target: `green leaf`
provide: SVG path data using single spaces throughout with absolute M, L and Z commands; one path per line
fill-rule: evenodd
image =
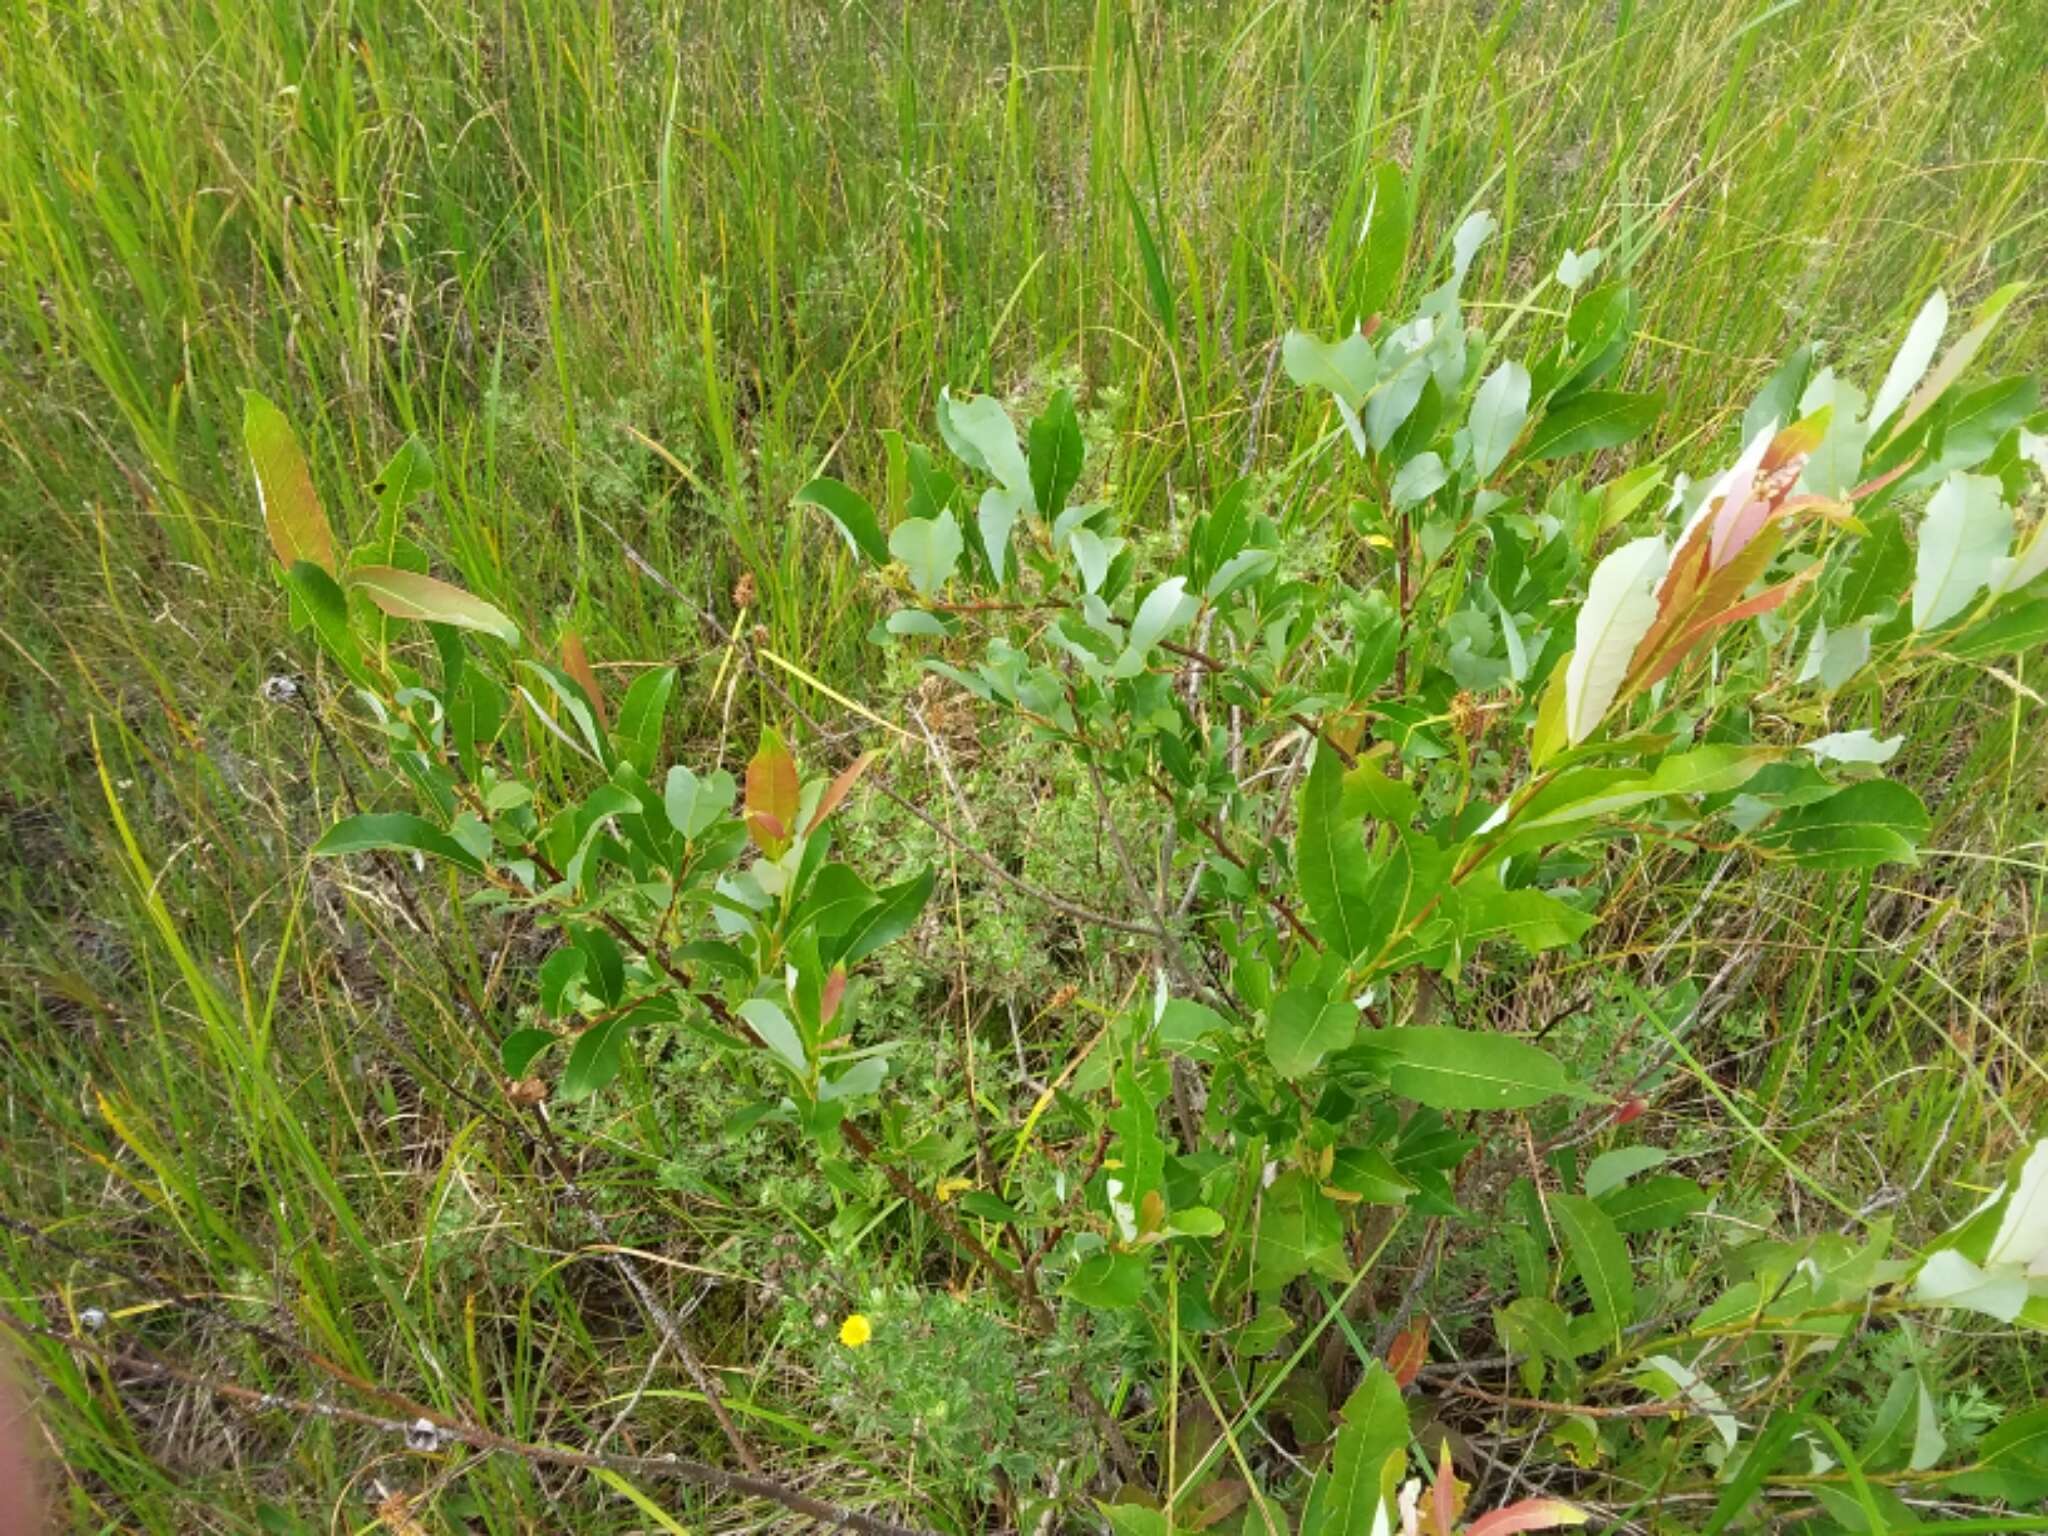
M 1891 780 L 1873 779 L 1850 786 L 1826 799 L 1786 809 L 1755 840 L 1764 846 L 1776 848 L 1795 862 L 1810 868 L 1834 870 L 1862 870 L 1888 863 L 1916 863 L 1918 847 L 1931 827 L 1925 807 L 1911 790 Z
M 977 508 L 977 529 L 994 580 L 999 584 L 1003 581 L 1012 532 L 1023 508 L 1023 501 L 1016 493 L 1004 487 L 992 486 L 984 491 Z
M 508 1035 L 501 1044 L 501 1062 L 507 1075 L 515 1079 L 524 1077 L 533 1060 L 559 1038 L 552 1032 L 535 1028 L 521 1028 Z
M 495 606 L 457 587 L 427 575 L 390 566 L 372 565 L 356 567 L 348 573 L 347 584 L 350 590 L 362 592 L 377 608 L 392 617 L 446 624 L 454 627 L 491 635 L 509 644 L 519 643 L 520 629 Z
M 1670 1173 L 1598 1193 L 1597 1202 L 1619 1232 L 1627 1235 L 1673 1228 L 1707 1207 L 1708 1196 L 1694 1180 Z M 1593 1194 L 1589 1181 L 1588 1194 Z
M 1356 1028 L 1357 1008 L 1347 999 L 1326 1000 L 1320 992 L 1305 988 L 1289 988 L 1275 997 L 1266 1027 L 1266 1049 L 1269 1060 L 1284 1079 L 1299 1080 L 1314 1069 L 1324 1056 L 1349 1044 Z
M 1469 420 L 1474 474 L 1483 483 L 1503 462 L 1527 422 L 1532 383 L 1529 372 L 1518 362 L 1506 361 L 1483 381 L 1475 397 Z
M 814 506 L 832 519 L 854 554 L 878 565 L 887 564 L 891 548 L 883 535 L 875 513 L 865 498 L 835 478 L 822 476 L 812 480 L 795 494 L 793 504 Z
M 1925 302 L 1902 342 L 1873 401 L 1867 420 L 1867 427 L 1873 435 L 1905 401 L 1928 370 L 1947 324 L 1949 312 L 1946 294 L 1938 287 Z
M 1378 375 L 1378 360 L 1371 343 L 1361 334 L 1354 333 L 1334 343 L 1325 343 L 1311 333 L 1290 330 L 1282 340 L 1282 361 L 1290 379 L 1305 387 L 1319 387 L 1333 395 L 1357 452 L 1363 457 L 1370 448 L 1358 413 Z
M 1575 623 L 1575 647 L 1563 669 L 1566 696 L 1564 721 L 1568 744 L 1577 745 L 1593 734 L 1612 706 L 1629 671 L 1635 651 L 1658 619 L 1657 587 L 1668 566 L 1669 552 L 1662 536 L 1650 535 L 1629 542 L 1611 551 L 1595 569 Z
M 625 978 L 624 956 L 616 940 L 606 928 L 594 924 L 577 929 L 574 934 L 574 945 L 586 956 L 585 979 L 602 1002 L 608 1006 L 616 1006 L 624 996 Z
M 1185 577 L 1175 576 L 1159 583 L 1144 598 L 1131 622 L 1124 651 L 1111 671 L 1119 678 L 1136 677 L 1144 668 L 1145 661 L 1153 646 L 1185 626 L 1197 609 L 1197 602 L 1187 596 Z
M 659 757 L 666 714 L 677 681 L 677 670 L 672 667 L 659 667 L 641 673 L 629 689 L 621 709 L 616 735 L 625 759 L 645 778 L 650 776 Z
M 1545 1297 L 1531 1295 L 1518 1298 L 1498 1313 L 1503 1342 L 1510 1350 L 1536 1354 L 1557 1364 L 1571 1365 L 1578 1353 L 1572 1339 L 1568 1316 L 1552 1301 Z M 1547 1240 L 1543 1250 L 1547 1260 Z
M 1983 1498 L 2001 1498 L 2015 1504 L 2028 1504 L 2048 1496 L 2048 1406 L 2038 1406 L 2005 1418 L 1975 1446 L 1975 1470 L 1948 1478 L 1943 1486 L 1952 1491 Z
M 1029 432 L 1029 467 L 1031 487 L 1040 516 L 1050 522 L 1058 517 L 1080 475 L 1084 460 L 1084 439 L 1070 392 L 1062 389 L 1055 393 L 1042 413 L 1032 422 Z
M 1939 456 L 1935 469 L 1959 470 L 1971 468 L 1989 457 L 2009 430 L 2039 409 L 2039 384 L 2032 376 L 2018 375 L 1990 383 L 1955 400 L 1939 420 Z
M 1584 393 L 1554 411 L 1547 411 L 1530 436 L 1522 457 L 1533 462 L 1610 449 L 1625 444 L 1649 429 L 1664 409 L 1662 393 L 1638 394 L 1597 390 Z
M 1397 510 L 1409 508 L 1423 501 L 1440 489 L 1448 478 L 1448 473 L 1439 455 L 1432 451 L 1422 453 L 1406 461 L 1396 473 L 1390 492 L 1392 503 Z
M 689 839 L 696 839 L 730 809 L 738 790 L 729 774 L 721 769 L 701 779 L 685 766 L 678 764 L 671 767 L 666 777 L 664 791 L 664 806 L 671 825 Z
M 1620 1188 L 1636 1175 L 1660 1166 L 1669 1159 L 1670 1154 L 1662 1149 L 1650 1146 L 1637 1145 L 1616 1148 L 1596 1156 L 1587 1168 L 1582 1181 L 1584 1195 L 1597 1200 L 1609 1192 Z
M 1417 1191 L 1417 1186 L 1401 1175 L 1385 1152 L 1377 1147 L 1348 1147 L 1339 1149 L 1333 1154 L 1332 1168 L 1325 1182 L 1330 1187 L 1356 1197 L 1366 1203 L 1401 1206 Z
M 822 869 L 792 919 L 791 932 L 813 925 L 822 938 L 838 938 L 876 903 L 875 893 L 854 869 L 842 863 L 829 863 Z
M 1342 763 L 1328 745 L 1318 741 L 1310 770 L 1298 800 L 1295 860 L 1302 897 L 1318 936 L 1333 950 L 1347 959 L 1357 958 L 1374 939 L 1375 929 L 1370 901 L 1373 867 L 1367 862 L 1359 819 L 1344 814 L 1345 778 Z
M 1064 1294 L 1092 1309 L 1121 1310 L 1134 1307 L 1145 1292 L 1149 1279 L 1149 1270 L 1144 1255 L 1104 1249 L 1085 1258 L 1068 1277 L 1062 1289 Z
M 1312 333 L 1292 329 L 1283 338 L 1281 358 L 1290 379 L 1300 386 L 1321 388 L 1356 410 L 1364 401 L 1377 376 L 1377 359 L 1370 342 L 1361 334 L 1354 332 L 1333 343 L 1326 343 Z
M 782 1008 L 770 1000 L 754 997 L 740 1004 L 737 1011 L 776 1059 L 801 1081 L 808 1078 L 809 1062 L 800 1036 Z
M 1567 248 L 1556 269 L 1555 276 L 1560 285 L 1574 293 L 1597 272 L 1603 257 L 1603 251 L 1597 246 L 1582 252 Z
M 1381 1030 L 1367 1037 L 1374 1049 L 1392 1058 L 1390 1085 L 1397 1095 L 1438 1110 L 1506 1109 L 1533 1106 L 1568 1090 L 1569 1083 L 1562 1065 L 1546 1052 L 1515 1038 L 1442 1026 L 1415 1026 Z
M 1595 1316 L 1601 1321 L 1612 1347 L 1620 1346 L 1624 1329 L 1635 1320 L 1635 1305 L 1628 1249 L 1611 1218 L 1593 1201 L 1582 1196 L 1559 1194 L 1549 1197 L 1548 1206 L 1570 1256 L 1585 1285 Z
M 323 646 L 352 677 L 365 678 L 360 647 L 350 626 L 347 601 L 342 589 L 325 570 L 310 561 L 299 560 L 284 572 L 284 581 L 311 622 Z
M 1867 521 L 1868 532 L 1857 541 L 1844 563 L 1839 605 L 1829 620 L 1847 622 L 1870 616 L 1894 603 L 1904 591 L 1913 568 L 1914 552 L 1906 539 L 1898 509 L 1892 508 L 1873 515 Z
M 1023 1219 L 1022 1214 L 1016 1208 L 1000 1198 L 985 1191 L 969 1191 L 958 1197 L 958 1205 L 962 1211 L 981 1220 L 1003 1223 L 1017 1223 Z
M 582 979 L 589 965 L 589 955 L 572 944 L 555 950 L 540 966 L 540 976 L 543 1011 L 552 1017 L 565 1017 L 575 1010 L 568 996 L 570 987 Z
M 274 552 L 286 570 L 303 560 L 333 576 L 338 571 L 332 533 L 314 486 L 303 453 L 287 419 L 279 409 L 255 390 L 244 389 L 244 442 L 254 470 L 262 513 Z
M 1468 215 L 1453 233 L 1453 258 L 1454 284 L 1462 281 L 1478 251 L 1482 249 L 1499 227 L 1498 221 L 1489 210 L 1482 208 Z
M 883 1057 L 871 1056 L 858 1061 L 836 1076 L 822 1079 L 819 1085 L 819 1099 L 826 1103 L 846 1101 L 875 1094 L 886 1078 L 889 1063 Z
M 1505 890 L 1477 888 L 1460 890 L 1456 904 L 1461 936 L 1468 946 L 1492 938 L 1508 938 L 1532 953 L 1576 943 L 1593 924 L 1596 917 L 1537 889 Z
M 1399 285 L 1407 255 L 1412 222 L 1405 172 L 1399 164 L 1390 160 L 1377 165 L 1363 237 L 1365 267 L 1355 300 L 1357 316 L 1364 320 L 1383 311 Z
M 1811 372 L 1814 350 L 1810 344 L 1803 344 L 1794 350 L 1772 374 L 1745 412 L 1742 420 L 1741 441 L 1747 445 L 1773 423 L 1782 425 L 1800 417 L 1799 403 Z
M 1330 1477 L 1317 1507 L 1319 1515 L 1313 1526 L 1305 1525 L 1301 1536 L 1352 1536 L 1372 1531 L 1382 1506 L 1382 1471 L 1390 1457 L 1406 1450 L 1410 1437 L 1409 1416 L 1398 1384 L 1384 1365 L 1374 1360 L 1341 1410 L 1343 1421 L 1332 1452 Z
M 578 1101 L 604 1088 L 617 1076 L 634 1015 L 623 1014 L 593 1025 L 578 1035 L 562 1077 L 557 1099 L 565 1103 Z
M 1016 429 L 1002 403 L 989 395 L 976 395 L 964 402 L 953 399 L 948 391 L 941 389 L 938 417 L 941 432 L 949 448 L 963 463 L 989 477 L 1029 505 L 1033 492 L 1029 467 L 1018 440 Z
M 1172 1529 L 1164 1513 L 1139 1505 L 1121 1503 L 1098 1505 L 1115 1536 L 1172 1536 Z
M 885 629 L 890 635 L 932 638 L 944 638 L 951 632 L 944 620 L 926 611 L 906 608 L 893 611 L 884 622 Z
M 388 461 L 370 488 L 379 506 L 379 534 L 388 554 L 390 543 L 396 538 L 399 516 L 409 504 L 432 488 L 436 476 L 433 457 L 418 438 L 408 437 Z
M 328 829 L 311 850 L 316 856 L 338 856 L 371 851 L 416 852 L 445 860 L 472 873 L 483 874 L 484 864 L 447 833 L 418 815 L 407 813 L 372 813 L 348 817 Z
M 1335 1204 L 1322 1194 L 1310 1177 L 1297 1169 L 1282 1173 L 1261 1196 L 1252 1286 L 1261 1295 L 1270 1295 L 1302 1275 L 1313 1272 L 1332 1279 L 1348 1279 L 1342 1236 L 1342 1221 Z
M 2014 282 L 2001 287 L 1982 303 L 1976 313 L 1976 324 L 1949 348 L 1909 399 L 1894 428 L 1894 434 L 1901 433 L 1933 405 L 1962 374 L 1997 326 L 2005 310 L 2029 285 L 2024 282 Z
M 878 892 L 878 901 L 851 924 L 830 958 L 832 962 L 850 969 L 860 961 L 908 931 L 926 904 L 935 883 L 934 871 L 928 866 L 917 874 Z
M 1367 898 L 1371 927 L 1364 953 L 1377 957 L 1390 937 L 1407 926 L 1443 886 L 1447 873 L 1448 855 L 1426 838 L 1414 837 L 1398 828 L 1387 856 L 1374 868 Z
M 600 726 L 586 688 L 566 671 L 547 663 L 521 657 L 516 663 L 518 670 L 538 681 L 576 727 L 577 736 L 571 739 L 551 714 L 542 707 L 540 700 L 524 687 L 520 690 L 537 716 L 572 744 L 578 742 L 590 757 L 608 767 L 613 765 L 615 757 L 610 744 Z
M 1950 475 L 1930 499 L 1919 530 L 1912 601 L 1912 620 L 1915 631 L 1934 629 L 1963 611 L 1990 579 L 1994 565 L 2006 555 L 2013 536 L 2013 515 L 2002 499 L 2002 488 L 1997 478 L 1956 472 Z
M 1147 1194 L 1160 1190 L 1164 1180 L 1165 1148 L 1158 1131 L 1157 1100 L 1147 1093 L 1139 1076 L 1128 1066 L 1118 1066 L 1114 1079 L 1116 1104 L 1106 1118 L 1115 1135 L 1114 1154 L 1119 1166 L 1112 1177 L 1123 1187 L 1115 1200 L 1132 1208 L 1138 1208 Z M 1124 1234 L 1128 1240 L 1140 1235 L 1134 1228 Z
M 1176 998 L 1169 1001 L 1162 1012 L 1157 1027 L 1157 1037 L 1160 1047 L 1168 1052 L 1213 1060 L 1218 1051 L 1208 1041 L 1211 1035 L 1229 1036 L 1231 1025 L 1221 1014 L 1201 1003 Z
M 1516 833 L 1557 826 L 1616 813 L 1671 796 L 1718 794 L 1741 787 L 1768 765 L 1786 755 L 1778 748 L 1748 744 L 1717 743 L 1665 758 L 1651 775 L 1638 776 L 1592 767 L 1561 775 L 1542 793 L 1532 798 L 1511 827 Z
M 1943 646 L 1947 653 L 1966 660 L 1982 660 L 2027 650 L 2048 641 L 2048 597 L 2015 604 L 2004 604 L 1988 618 L 1963 630 Z
M 888 538 L 888 551 L 904 565 L 917 591 L 927 597 L 939 592 L 953 573 L 964 547 L 959 526 L 949 509 L 933 519 L 907 519 L 897 524 Z

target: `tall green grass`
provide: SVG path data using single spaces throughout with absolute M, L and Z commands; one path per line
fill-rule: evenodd
M 1544 325 L 1558 255 L 1598 243 L 1646 305 L 1629 382 L 1670 391 L 1673 464 L 1694 469 L 1778 356 L 1811 338 L 1868 372 L 1931 285 L 1965 300 L 2042 270 L 2048 234 L 2048 16 L 2002 3 L 1330 3 L 616 4 L 20 0 L 0 14 L 0 624 L 4 1125 L 0 1209 L 302 1338 L 340 1365 L 512 1434 L 590 1442 L 646 1371 L 652 1341 L 522 1147 L 442 1084 L 487 1080 L 489 1040 L 448 998 L 444 951 L 501 1001 L 532 957 L 431 902 L 421 935 L 387 883 L 305 872 L 303 846 L 370 770 L 258 685 L 295 667 L 235 436 L 244 384 L 290 404 L 339 527 L 355 535 L 373 516 L 366 484 L 407 433 L 435 448 L 441 484 L 415 531 L 439 565 L 542 633 L 574 621 L 601 663 L 699 654 L 709 637 L 625 559 L 614 534 L 721 611 L 743 572 L 778 651 L 855 693 L 875 685 L 863 595 L 833 540 L 787 504 L 820 469 L 879 484 L 882 428 L 927 429 L 940 386 L 1024 395 L 1073 377 L 1134 524 L 1163 526 L 1197 508 L 1245 463 L 1277 475 L 1316 429 L 1270 366 L 1284 328 L 1349 323 L 1375 167 L 1400 164 L 1427 254 L 1478 204 L 1502 219 L 1473 289 L 1489 322 Z M 2039 1111 L 2040 707 L 2028 690 L 1932 677 L 1904 718 L 1934 782 L 1953 785 L 1939 883 L 1865 890 L 1703 883 L 1690 927 L 1615 934 L 1589 967 L 1658 956 L 1663 974 L 1713 975 L 1730 931 L 1755 930 L 1760 1010 L 1725 1038 L 1771 1148 L 1726 1123 L 1730 1188 L 1762 1190 L 1783 1156 L 1863 1194 L 1996 1141 Z M 116 1392 L 91 1367 L 46 1354 L 76 1528 L 293 1530 L 376 1478 L 335 1430 L 251 1426 L 193 1398 Z M 915 1479 L 817 1431 L 752 1282 L 718 1257 L 753 1213 L 677 1190 L 678 1122 L 647 1111 L 578 1133 L 589 1187 L 700 1269 L 657 1273 L 673 1301 L 714 1273 L 694 1329 L 764 1442 L 850 1497 Z M 634 1530 L 650 1518 L 618 1490 L 489 1460 L 458 1479 L 483 1529 Z M 156 1312 L 125 1326 L 247 1382 L 307 1385 L 298 1365 L 207 1314 Z M 0 1275 L 48 1319 L 133 1295 L 88 1264 L 0 1232 Z M 687 1393 L 657 1383 L 634 1419 L 641 1440 L 717 1457 L 720 1442 Z M 1997 345 L 2038 361 L 2048 310 L 2026 301 Z M 1304 472 L 1283 488 L 1341 537 L 1341 499 Z

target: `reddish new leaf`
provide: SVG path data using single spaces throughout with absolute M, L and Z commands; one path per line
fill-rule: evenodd
M 1388 1350 L 1386 1364 L 1397 1385 L 1404 1390 L 1412 1384 L 1427 1358 L 1430 1328 L 1428 1315 L 1418 1314 L 1392 1342 Z
M 1715 629 L 1772 611 L 1819 576 L 1823 568 L 1819 562 L 1785 581 L 1731 607 L 1699 619 L 1677 638 L 1669 650 L 1642 680 L 1642 686 L 1652 686 L 1671 671 L 1683 658 Z
M 820 1002 L 820 1013 L 821 1025 L 830 1025 L 838 1012 L 848 987 L 848 974 L 843 966 L 837 966 L 830 972 L 821 991 Z
M 1483 1516 L 1468 1527 L 1466 1536 L 1517 1536 L 1522 1533 L 1585 1525 L 1589 1517 L 1586 1511 L 1563 1500 L 1547 1498 L 1532 1498 L 1514 1503 Z
M 759 748 L 746 769 L 745 818 L 752 839 L 763 852 L 774 858 L 788 846 L 799 806 L 800 787 L 796 762 L 775 730 L 764 729 Z
M 821 798 L 806 830 L 814 831 L 827 820 L 844 800 L 864 773 L 880 755 L 874 750 L 862 754 L 833 780 Z
M 1679 587 L 1660 592 L 1660 605 L 1671 599 L 1633 654 L 1622 691 L 1625 696 L 1649 685 L 1668 673 L 1700 637 L 1717 625 L 1712 622 L 1739 602 L 1742 593 L 1764 573 L 1782 543 L 1782 531 L 1773 525 L 1749 543 L 1726 564 L 1701 573 L 1689 571 Z M 1694 541 L 1687 539 L 1688 553 Z
M 286 417 L 269 400 L 252 390 L 244 390 L 244 440 L 256 477 L 259 499 L 269 538 L 280 563 L 287 571 L 301 559 L 316 565 L 333 577 L 337 572 L 332 533 L 314 486 L 301 448 Z
M 580 637 L 575 630 L 564 630 L 561 640 L 561 652 L 564 669 L 578 684 L 586 695 L 600 728 L 609 730 L 609 723 L 603 694 Z
M 1462 1511 L 1467 1486 L 1457 1479 L 1453 1467 L 1449 1436 L 1441 1440 L 1437 1476 L 1431 1491 L 1431 1536 L 1453 1536 L 1456 1522 Z

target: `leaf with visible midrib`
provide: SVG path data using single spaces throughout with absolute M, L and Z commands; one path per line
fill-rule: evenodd
M 1084 462 L 1084 441 L 1071 395 L 1064 389 L 1056 392 L 1042 414 L 1029 427 L 1029 464 L 1031 484 L 1041 518 L 1049 521 L 1058 517 L 1079 477 Z
M 1594 1312 L 1606 1328 L 1612 1344 L 1619 1345 L 1625 1328 L 1634 1320 L 1634 1298 L 1628 1250 L 1612 1220 L 1595 1202 L 1582 1196 L 1552 1195 L 1547 1203 L 1585 1287 Z
M 746 768 L 744 806 L 748 831 L 756 844 L 773 857 L 786 847 L 798 830 L 795 824 L 800 798 L 799 769 L 777 731 L 764 728 L 758 750 Z
M 273 549 L 285 569 L 304 559 L 334 576 L 337 567 L 331 530 L 313 485 L 307 463 L 288 420 L 279 409 L 257 391 L 244 389 L 244 440 L 255 473 L 262 512 Z
M 1328 1000 L 1312 989 L 1296 987 L 1281 992 L 1275 999 L 1267 1022 L 1266 1043 L 1268 1058 L 1282 1077 L 1292 1080 L 1306 1076 L 1326 1055 L 1347 1045 L 1356 1026 L 1357 1009 L 1346 999 Z
M 521 635 L 516 625 L 493 605 L 457 587 L 424 574 L 394 567 L 373 565 L 354 568 L 347 577 L 349 589 L 362 592 L 380 610 L 393 617 L 437 623 L 492 635 L 509 644 L 517 644 Z
M 317 856 L 335 856 L 370 851 L 398 851 L 417 852 L 446 860 L 474 873 L 483 873 L 483 865 L 472 853 L 435 825 L 421 817 L 410 813 L 375 813 L 350 816 L 330 827 L 311 850 Z
M 1527 420 L 1532 381 L 1526 369 L 1514 361 L 1503 362 L 1479 387 L 1469 418 L 1474 473 L 1483 482 L 1502 463 Z
M 1303 1536 L 1347 1536 L 1372 1530 L 1381 1508 L 1381 1473 L 1389 1456 L 1406 1448 L 1410 1433 L 1409 1416 L 1398 1385 L 1382 1363 L 1374 1361 L 1342 1410 L 1344 1420 L 1332 1454 L 1330 1480 L 1325 1487 L 1313 1528 L 1304 1525 Z
M 1342 815 L 1343 770 L 1335 752 L 1320 742 L 1299 799 L 1296 862 L 1303 898 L 1317 931 L 1324 941 L 1347 959 L 1360 955 L 1372 940 L 1373 927 L 1368 899 L 1372 866 L 1366 857 L 1359 820 Z
M 1415 1026 L 1381 1030 L 1366 1037 L 1375 1048 L 1394 1056 L 1389 1078 L 1394 1093 L 1441 1111 L 1530 1107 L 1567 1090 L 1569 1084 L 1562 1064 L 1539 1048 L 1510 1037 L 1441 1026 Z
M 836 945 L 830 958 L 832 962 L 849 968 L 908 931 L 927 901 L 935 883 L 935 874 L 928 865 L 917 874 L 879 892 L 877 903 L 856 919 Z
M 1661 392 L 1641 395 L 1612 391 L 1590 391 L 1545 414 L 1531 434 L 1522 458 L 1534 462 L 1618 447 L 1644 432 L 1655 422 L 1664 405 Z
M 2007 554 L 2013 531 L 2013 515 L 2003 500 L 2001 484 L 1996 478 L 1958 472 L 1950 475 L 1930 499 L 1920 527 L 1912 599 L 1912 623 L 1916 632 L 1935 628 L 1961 613 L 1991 576 L 1995 563 Z

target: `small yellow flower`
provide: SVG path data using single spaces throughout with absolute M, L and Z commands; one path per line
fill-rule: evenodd
M 860 1348 L 870 1341 L 873 1331 L 870 1321 L 864 1314 L 854 1313 L 845 1318 L 839 1331 L 840 1343 L 849 1348 Z
M 975 1186 L 972 1179 L 961 1177 L 949 1177 L 940 1181 L 936 1187 L 936 1197 L 941 1204 L 949 1202 L 955 1195 L 973 1190 Z

